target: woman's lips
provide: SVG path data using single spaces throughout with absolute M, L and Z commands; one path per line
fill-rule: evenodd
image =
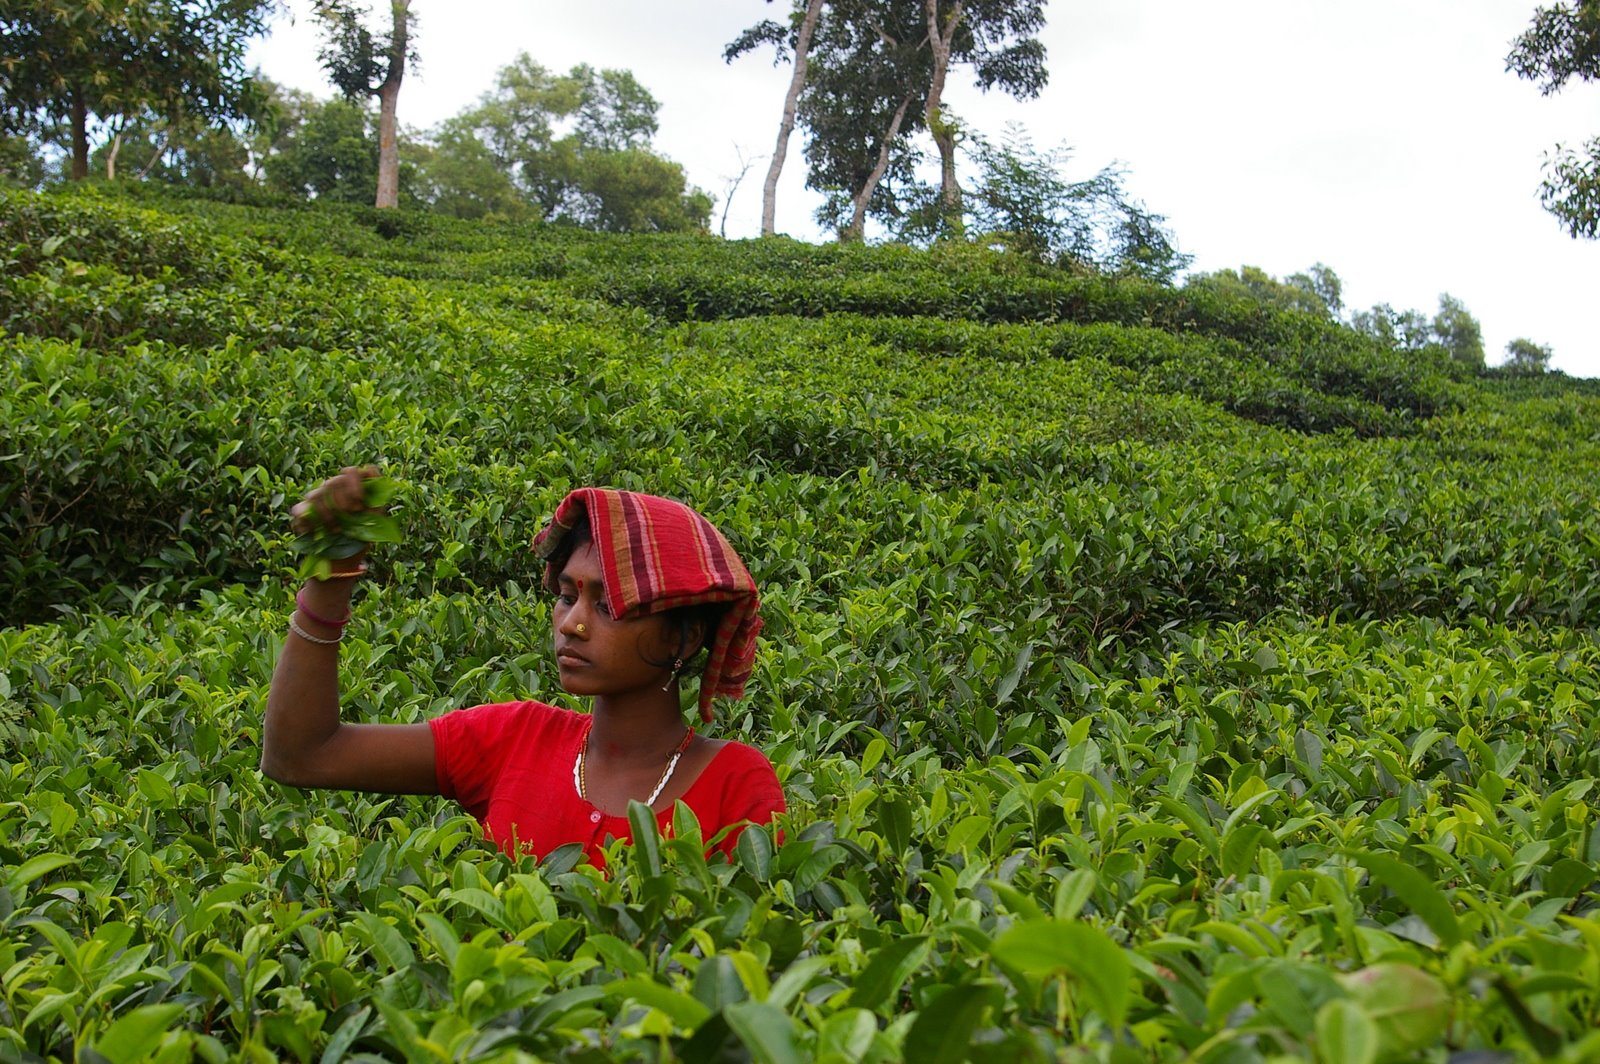
M 556 657 L 558 665 L 571 666 L 579 666 L 591 664 L 587 659 L 570 650 L 563 649 L 557 652 Z

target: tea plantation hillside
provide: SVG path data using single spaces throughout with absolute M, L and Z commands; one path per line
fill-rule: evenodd
M 1337 324 L 1206 294 L 1033 266 L 977 249 L 848 248 L 488 226 L 362 211 L 0 192 L 0 1060 L 1257 1061 L 1591 1061 L 1600 1057 L 1600 647 L 1600 388 L 1585 380 L 1474 378 L 1436 351 L 1398 355 Z M 445 801 L 293 791 L 257 774 L 265 688 L 294 597 L 286 507 L 331 470 L 369 460 L 407 482 L 404 544 L 376 556 L 341 658 L 347 718 L 413 722 L 462 705 L 559 692 L 529 540 L 568 488 L 594 482 L 676 496 L 717 520 L 751 565 L 769 618 L 751 693 L 713 727 L 766 749 L 791 799 L 782 832 L 746 831 L 733 862 L 705 859 L 698 824 L 615 853 L 608 878 L 558 852 L 542 864 L 502 857 Z

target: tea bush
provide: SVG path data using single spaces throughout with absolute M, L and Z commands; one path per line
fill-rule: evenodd
M 805 1060 L 1590 1060 L 1600 1053 L 1600 845 L 1592 794 L 1599 774 L 1600 394 L 1588 381 L 1469 378 L 1433 353 L 1397 355 L 1331 323 L 1139 283 L 1046 270 L 991 254 L 633 237 L 413 217 L 387 238 L 370 212 L 162 198 L 0 193 L 0 542 L 0 1055 L 8 1059 Z M 286 506 L 329 470 L 371 460 L 408 481 L 404 545 L 378 554 L 341 659 L 349 717 L 412 722 L 466 704 L 525 696 L 560 700 L 528 540 L 570 486 L 600 482 L 683 497 L 727 529 L 763 588 L 768 625 L 750 695 L 715 726 L 767 750 L 791 799 L 781 833 L 747 831 L 732 862 L 705 859 L 699 828 L 682 809 L 673 836 L 617 851 L 605 877 L 560 851 L 541 862 L 502 856 L 443 801 L 286 790 L 256 773 L 263 696 L 292 601 Z

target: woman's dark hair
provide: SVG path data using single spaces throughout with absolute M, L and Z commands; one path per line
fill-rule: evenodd
M 665 611 L 660 614 L 676 637 L 678 650 L 673 657 L 686 661 L 680 674 L 697 672 L 704 667 L 704 661 L 700 661 L 698 667 L 690 667 L 712 643 L 722 619 L 729 607 L 730 603 L 714 602 L 679 607 Z M 696 627 L 700 628 L 700 646 L 691 654 L 686 654 Z M 647 663 L 653 666 L 671 668 L 674 660 L 654 661 L 646 658 Z
M 593 542 L 592 530 L 586 520 L 577 524 L 560 539 L 555 548 L 546 560 L 547 570 L 554 577 L 559 577 L 572 557 L 580 548 Z M 554 592 L 555 585 L 553 580 L 547 586 Z
M 684 659 L 686 663 L 680 674 L 698 671 L 689 667 L 711 645 L 719 625 L 731 603 L 713 602 L 679 607 L 659 613 L 676 639 L 677 651 L 669 660 L 655 661 L 645 657 L 647 664 L 663 668 L 672 668 L 675 659 Z M 550 572 L 558 576 L 565 568 L 574 553 L 593 542 L 592 531 L 587 521 L 580 521 L 564 536 L 547 560 Z M 686 654 L 697 627 L 701 629 L 701 645 L 693 654 Z

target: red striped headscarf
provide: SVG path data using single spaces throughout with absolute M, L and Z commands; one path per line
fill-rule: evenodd
M 710 722 L 714 695 L 740 699 L 753 667 L 757 636 L 762 626 L 757 588 L 745 565 L 720 531 L 698 512 L 677 501 L 642 493 L 585 487 L 569 493 L 559 505 L 551 521 L 534 539 L 535 555 L 545 562 L 544 586 L 555 594 L 559 575 L 550 561 L 573 528 L 586 518 L 602 569 L 607 605 L 613 617 L 622 618 L 637 610 L 649 614 L 684 606 L 725 602 L 730 604 L 709 643 L 708 659 L 701 680 L 699 707 L 702 720 Z

